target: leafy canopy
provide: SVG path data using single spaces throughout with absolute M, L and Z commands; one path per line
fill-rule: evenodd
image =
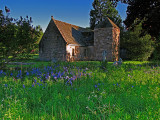
M 124 22 L 124 24 L 128 27 L 132 26 L 134 22 L 134 20 L 139 19 L 136 24 L 137 26 L 142 20 L 142 33 L 148 32 L 151 36 L 158 37 L 160 33 L 160 4 L 160 0 L 111 0 L 115 5 L 120 1 L 128 4 L 127 11 L 127 17 Z
M 20 17 L 20 19 L 9 18 L 9 16 L 4 16 L 2 10 L 0 10 L 0 62 L 1 66 L 4 66 L 4 63 L 8 62 L 10 57 L 11 59 L 10 60 L 17 58 L 28 57 L 29 57 L 30 52 L 34 49 L 36 48 L 36 46 L 38 39 L 40 35 L 41 29 L 37 29 L 35 28 L 31 25 L 32 21 L 32 18 L 27 16 L 24 18 Z
M 108 17 L 116 24 L 120 27 L 121 25 L 122 20 L 121 19 L 120 15 L 119 15 L 117 10 L 116 10 L 114 5 L 113 4 L 110 0 L 94 0 L 93 5 L 92 3 L 93 8 L 90 12 L 90 25 L 91 29 L 95 29 L 93 28 L 101 21 L 105 20 L 106 17 Z

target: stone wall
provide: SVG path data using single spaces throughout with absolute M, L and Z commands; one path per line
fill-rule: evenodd
M 39 47 L 39 54 L 40 60 L 44 60 L 46 61 L 53 60 L 58 61 L 56 60 L 61 60 L 61 61 L 65 60 L 66 56 L 66 43 L 60 33 L 58 29 L 53 21 L 54 20 L 51 20 L 43 36 L 43 37 L 40 42 Z
M 67 45 L 66 48 L 67 54 L 66 59 L 67 57 L 67 61 L 77 61 L 90 60 L 94 60 L 94 55 L 93 57 L 94 53 L 94 47 L 92 46 L 83 46 L 71 45 Z M 73 48 L 74 50 L 74 57 L 73 54 Z
M 89 60 L 97 60 L 101 61 L 103 58 L 102 54 L 105 50 L 107 53 L 106 59 L 109 61 L 114 61 L 119 59 L 120 37 L 120 30 L 121 29 L 112 27 L 104 28 L 98 28 L 94 30 L 94 46 L 82 46 L 71 44 L 67 45 L 67 44 L 60 33 L 53 20 L 51 20 L 40 42 L 39 47 L 39 56 L 40 60 L 44 60 L 46 61 L 53 60 L 57 61 L 58 60 L 63 61 L 65 60 L 70 61 Z
M 103 58 L 102 54 L 104 50 L 105 51 L 107 52 L 106 60 L 107 59 L 109 61 L 113 61 L 112 52 L 113 52 L 112 45 L 113 41 L 112 34 L 112 27 L 108 28 L 99 28 L 94 30 L 94 42 L 95 56 L 95 60 L 100 60 L 100 62 Z
M 95 56 L 95 60 L 101 60 L 99 61 L 103 60 L 103 54 L 102 56 L 103 51 L 106 51 L 107 52 L 107 56 L 106 57 L 107 61 L 114 61 L 119 59 L 119 53 L 120 37 L 120 30 L 117 28 L 111 27 L 107 27 L 109 28 L 99 28 L 94 30 L 94 42 Z

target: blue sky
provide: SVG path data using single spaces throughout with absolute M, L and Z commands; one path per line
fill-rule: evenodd
M 10 15 L 10 17 L 18 18 L 21 16 L 25 17 L 25 16 L 29 15 L 28 16 L 32 17 L 33 23 L 33 25 L 40 25 L 42 28 L 44 32 L 50 20 L 52 15 L 55 19 L 83 27 L 89 27 L 89 17 L 90 19 L 89 13 L 92 8 L 92 4 L 93 0 L 0 0 L 0 9 L 4 10 L 5 4 L 11 10 Z M 117 9 L 123 20 L 126 18 L 126 13 L 127 5 L 119 3 L 117 7 Z

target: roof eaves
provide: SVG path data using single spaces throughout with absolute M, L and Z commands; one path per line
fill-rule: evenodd
M 113 27 L 115 27 L 119 29 L 119 28 L 111 19 L 107 17 L 107 18 Z

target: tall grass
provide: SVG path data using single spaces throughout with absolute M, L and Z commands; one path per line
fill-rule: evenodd
M 100 120 L 112 119 L 110 120 L 119 119 L 155 119 L 159 119 L 160 113 L 160 67 L 156 64 L 151 65 L 147 63 L 138 63 L 134 62 L 130 63 L 128 62 L 124 63 L 120 66 L 114 67 L 112 63 L 108 63 L 105 70 L 101 69 L 99 62 L 78 62 L 68 63 L 64 62 L 55 64 L 48 63 L 46 67 L 46 65 L 33 66 L 24 70 L 12 71 L 0 71 L 0 118 L 6 120 L 4 119 L 9 119 L 40 120 L 38 119 L 47 120 L 55 120 L 59 119 L 72 120 L 82 120 L 80 119 L 89 120 Z

